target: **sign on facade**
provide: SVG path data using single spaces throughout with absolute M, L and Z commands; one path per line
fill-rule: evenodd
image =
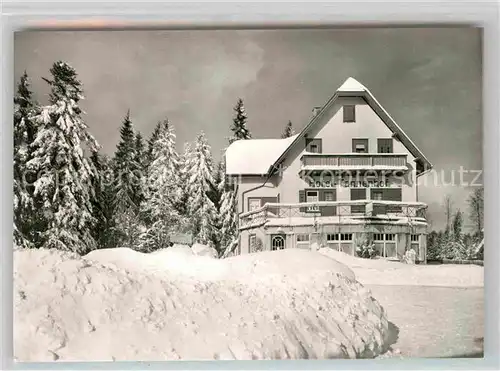
M 400 187 L 400 185 L 389 180 L 390 179 L 372 179 L 354 180 L 344 179 L 336 181 L 334 180 L 318 180 L 310 179 L 308 183 L 310 188 L 334 188 L 338 187 L 355 188 L 383 188 Z

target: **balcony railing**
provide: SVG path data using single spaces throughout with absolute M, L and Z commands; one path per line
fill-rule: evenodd
M 383 222 L 412 223 L 426 223 L 426 217 L 425 212 L 428 205 L 417 202 L 412 203 L 393 201 L 355 200 L 357 201 L 325 201 L 305 203 L 293 203 L 289 204 L 275 203 L 267 203 L 259 209 L 240 214 L 240 230 L 260 226 L 273 221 L 281 221 L 284 225 L 288 222 L 301 223 L 306 225 L 314 222 L 314 220 L 336 223 Z
M 341 169 L 358 168 L 365 168 L 402 169 L 406 169 L 407 159 L 407 154 L 394 154 L 390 153 L 378 154 L 366 154 L 354 153 L 352 154 L 304 154 L 301 159 L 302 161 L 302 168 L 337 168 Z

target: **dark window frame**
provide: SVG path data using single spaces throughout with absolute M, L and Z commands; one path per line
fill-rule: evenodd
M 394 153 L 393 138 L 377 138 L 377 153 Z M 390 145 L 386 143 L 389 143 L 390 140 Z
M 355 123 L 356 121 L 356 105 L 352 104 L 350 105 L 344 105 L 343 108 L 343 122 L 346 123 Z

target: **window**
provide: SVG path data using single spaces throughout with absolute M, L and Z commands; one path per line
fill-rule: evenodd
M 318 202 L 318 192 L 316 191 L 307 191 L 306 194 L 306 202 Z
M 376 249 L 381 257 L 396 258 L 397 256 L 396 234 L 373 233 L 373 241 Z
M 250 234 L 249 237 L 249 252 L 252 253 L 256 252 L 256 235 L 254 234 Z
M 309 241 L 309 234 L 297 234 L 296 237 L 297 243 L 308 243 Z
M 377 141 L 378 153 L 393 153 L 393 142 L 392 138 L 378 138 Z
M 321 153 L 322 151 L 322 139 L 320 138 L 306 138 L 306 151 L 312 153 Z
M 325 201 L 334 201 L 334 196 L 333 192 L 329 192 L 329 191 L 324 193 L 324 197 Z
M 372 200 L 381 201 L 383 198 L 383 192 L 381 191 L 372 191 Z
M 329 242 L 338 241 L 339 239 L 339 234 L 327 234 L 327 242 Z
M 260 208 L 261 206 L 261 199 L 257 199 L 253 198 L 255 199 L 249 199 L 249 211 L 252 211 Z
M 340 240 L 343 241 L 352 241 L 352 233 L 344 233 L 340 234 Z
M 365 153 L 367 152 L 366 150 L 366 146 L 365 148 L 364 144 L 357 144 L 355 148 L 355 152 L 358 153 Z
M 344 106 L 343 107 L 343 121 L 346 123 L 355 122 L 355 106 L 353 105 L 346 105 Z
M 357 153 L 368 153 L 368 139 L 353 138 L 352 141 L 352 152 Z
M 412 234 L 410 240 L 411 240 L 410 244 L 410 248 L 412 248 L 416 253 L 416 258 L 419 259 L 420 255 L 420 242 L 419 235 L 417 234 Z

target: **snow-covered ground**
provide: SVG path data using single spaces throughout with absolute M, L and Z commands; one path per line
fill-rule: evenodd
M 353 272 L 344 265 L 328 257 L 311 251 L 293 250 L 260 253 L 221 260 L 214 259 L 181 245 L 147 255 L 126 249 L 98 250 L 84 257 L 52 250 L 14 250 L 14 356 L 19 361 L 76 360 L 147 360 L 200 359 L 252 359 L 373 357 L 386 350 L 392 338 L 385 312 L 367 289 L 354 280 Z
M 389 321 L 397 328 L 398 334 L 396 342 L 391 346 L 402 357 L 448 357 L 481 356 L 483 349 L 484 323 L 484 268 L 476 265 L 411 265 L 379 259 L 362 259 L 329 249 L 321 249 L 320 252 L 345 264 L 355 273 L 357 280 L 370 290 L 387 311 Z
M 364 259 L 348 255 L 329 248 L 322 248 L 319 252 L 336 260 L 343 263 L 352 269 L 355 274 L 358 281 L 365 285 L 379 285 L 428 286 L 453 287 L 484 287 L 484 268 L 476 265 L 457 265 L 453 264 L 435 265 L 411 265 L 393 261 L 389 261 L 382 259 Z

